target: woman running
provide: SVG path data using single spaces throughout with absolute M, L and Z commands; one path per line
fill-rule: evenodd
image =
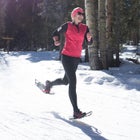
M 88 45 L 92 44 L 92 37 L 89 31 L 89 28 L 84 24 L 82 22 L 84 18 L 84 11 L 82 8 L 78 7 L 77 6 L 71 13 L 71 17 L 72 21 L 70 22 L 65 23 L 55 30 L 53 34 L 54 45 L 56 46 L 60 46 L 61 42 L 60 41 L 60 34 L 62 34 L 63 33 L 65 37 L 65 43 L 61 53 L 61 57 L 63 66 L 65 71 L 65 74 L 63 78 L 62 79 L 60 78 L 53 81 L 46 81 L 46 93 L 49 93 L 52 87 L 56 85 L 65 85 L 69 84 L 69 96 L 71 103 L 73 107 L 73 117 L 76 118 L 80 118 L 86 115 L 86 113 L 83 113 L 78 107 L 77 103 L 76 84 L 76 72 L 78 65 L 80 61 L 81 54 L 83 42 L 86 40 L 86 41 Z

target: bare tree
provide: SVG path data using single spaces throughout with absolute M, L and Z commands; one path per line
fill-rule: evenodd
M 102 69 L 101 68 L 101 67 L 98 54 L 98 24 L 97 20 L 98 16 L 97 17 L 98 13 L 98 0 L 85 0 L 85 4 L 86 16 L 86 22 L 89 28 L 91 33 L 92 33 L 93 39 L 94 40 L 92 45 L 90 45 L 88 49 L 89 49 L 89 61 L 91 69 L 96 70 Z
M 105 0 L 98 0 L 98 6 L 99 22 L 99 41 L 100 55 L 103 68 L 104 69 L 108 69 L 108 63 L 107 59 L 108 61 L 107 55 L 106 40 L 106 17 L 105 12 L 106 14 L 105 7 Z
M 114 51 L 115 57 L 114 66 L 119 66 L 120 64 L 119 55 L 119 51 L 120 39 L 121 41 L 120 37 L 121 39 L 120 35 L 121 37 L 120 28 L 121 30 L 120 25 L 120 1 L 116 0 L 113 2 L 115 3 L 114 12 L 114 21 L 115 19 L 114 24 Z
M 5 11 L 6 1 L 2 0 L 0 0 L 0 36 L 2 36 L 5 30 L 5 24 L 4 20 L 5 16 Z
M 108 63 L 109 66 L 113 66 L 114 65 L 113 56 L 113 46 L 114 48 L 113 44 L 114 46 L 113 41 L 113 21 L 114 23 L 113 18 L 113 1 L 111 0 L 106 0 L 106 46 L 108 51 L 106 52 L 108 52 L 107 57 L 108 55 L 107 59 Z

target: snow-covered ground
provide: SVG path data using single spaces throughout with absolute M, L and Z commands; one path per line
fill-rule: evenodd
M 4 52 L 0 52 L 0 139 L 3 140 L 140 140 L 140 65 L 135 64 L 125 59 L 128 57 L 133 56 L 135 47 L 131 46 L 125 46 L 124 52 L 120 56 L 122 60 L 121 66 L 118 68 L 112 68 L 108 71 L 91 71 L 88 65 L 83 63 L 80 64 L 77 71 L 77 86 L 78 102 L 79 106 L 82 111 L 93 111 L 93 115 L 74 122 L 68 119 L 72 114 L 72 109 L 68 95 L 68 86 L 55 86 L 52 90 L 56 95 L 47 95 L 42 93 L 34 84 L 35 77 L 36 78 L 44 83 L 46 79 L 53 80 L 60 77 L 63 77 L 64 73 L 61 62 L 57 60 L 58 56 L 58 52 L 10 52 L 8 55 Z

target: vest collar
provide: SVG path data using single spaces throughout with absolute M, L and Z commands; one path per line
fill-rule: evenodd
M 72 20 L 72 24 L 76 26 L 78 26 L 82 23 L 75 24 L 74 20 L 73 22 Z

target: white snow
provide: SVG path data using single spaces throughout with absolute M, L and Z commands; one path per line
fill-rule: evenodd
M 35 78 L 43 82 L 46 80 L 53 80 L 57 78 L 63 77 L 64 73 L 63 67 L 60 61 L 58 61 L 58 52 L 11 52 L 8 54 L 4 52 L 0 52 L 0 139 L 3 140 L 140 140 L 140 65 L 135 64 L 125 59 L 130 56 L 134 57 L 134 47 L 130 46 L 125 46 L 124 52 L 120 54 L 122 61 L 120 68 L 110 68 L 109 71 L 91 71 L 87 63 L 81 63 L 78 68 L 77 73 L 77 83 L 78 105 L 82 111 L 93 111 L 93 115 L 89 117 L 76 121 L 69 121 L 68 117 L 73 114 L 68 95 L 68 86 L 55 86 L 52 90 L 56 95 L 47 95 L 42 93 L 34 84 Z

